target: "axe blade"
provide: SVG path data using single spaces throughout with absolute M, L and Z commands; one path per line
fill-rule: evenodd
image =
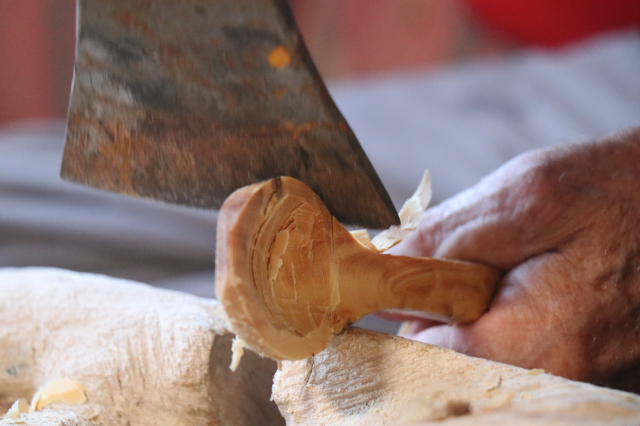
M 219 208 L 229 194 L 240 187 L 279 176 L 291 176 L 304 182 L 317 193 L 336 217 L 343 222 L 374 228 L 385 228 L 400 221 L 389 196 L 351 129 L 329 95 L 305 47 L 286 0 L 79 0 L 76 58 L 61 176 L 65 179 L 111 191 L 204 208 Z

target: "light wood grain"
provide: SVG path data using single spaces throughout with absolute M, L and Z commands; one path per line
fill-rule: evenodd
M 352 328 L 334 337 L 326 350 L 310 359 L 283 363 L 274 380 L 274 397 L 289 426 L 304 425 L 310 426 L 421 425 L 436 423 L 446 425 L 623 425 L 640 424 L 640 396 L 568 380 L 543 373 L 462 355 L 446 349 L 375 332 Z
M 83 385 L 88 402 L 80 405 L 55 404 L 24 418 L 25 425 L 177 426 L 182 425 L 275 425 L 284 423 L 275 405 L 269 401 L 272 377 L 276 367 L 275 362 L 247 353 L 236 372 L 229 371 L 232 335 L 228 330 L 224 314 L 217 302 L 177 292 L 157 289 L 139 283 L 91 274 L 85 274 L 50 268 L 0 269 L 0 408 L 3 414 L 17 398 L 30 399 L 39 387 L 54 379 L 69 378 Z

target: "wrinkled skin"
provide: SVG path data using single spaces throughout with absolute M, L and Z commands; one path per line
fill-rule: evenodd
M 426 211 L 417 232 L 389 252 L 393 254 L 469 260 L 495 266 L 505 271 L 489 311 L 474 323 L 465 325 L 443 325 L 416 319 L 405 333 L 405 337 L 452 348 L 458 352 L 529 368 L 542 368 L 551 373 L 577 380 L 608 384 L 627 377 L 640 363 L 640 129 L 596 142 L 527 153 L 512 160 L 470 189 Z

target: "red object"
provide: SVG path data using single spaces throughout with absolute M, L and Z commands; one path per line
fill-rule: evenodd
M 0 5 L 0 68 L 0 97 L 3 101 L 0 105 L 0 122 L 11 121 L 28 115 L 35 116 L 48 116 L 51 109 L 47 97 L 46 79 L 41 78 L 47 67 L 46 58 L 46 44 L 42 43 L 46 35 L 45 15 L 46 11 L 35 1 L 20 2 L 8 1 Z
M 548 46 L 557 46 L 603 32 L 627 28 L 640 28 L 640 0 L 467 0 L 483 21 L 494 30 L 519 42 Z
M 75 2 L 71 0 L 0 0 L 0 126 L 4 123 L 28 118 L 64 116 L 70 92 L 73 63 L 73 54 L 75 43 L 74 30 Z

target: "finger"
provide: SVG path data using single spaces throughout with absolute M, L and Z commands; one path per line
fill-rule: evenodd
M 472 324 L 455 324 L 432 327 L 412 333 L 411 338 L 427 343 L 449 348 L 461 353 L 527 368 L 542 368 L 552 373 L 575 379 L 590 380 L 594 353 L 585 352 L 584 336 L 589 334 L 582 327 L 587 319 L 582 311 L 590 302 L 587 294 L 577 293 L 568 290 L 587 278 L 569 272 L 567 259 L 561 254 L 543 254 L 527 261 L 506 274 L 488 312 Z
M 554 248 L 570 239 L 576 228 L 578 222 L 568 224 L 564 215 L 566 205 L 572 200 L 563 193 L 559 200 L 557 188 L 559 179 L 555 175 L 556 171 L 543 166 L 548 160 L 548 152 L 541 151 L 516 158 L 483 180 L 477 185 L 426 211 L 417 231 L 397 246 L 389 250 L 390 254 L 427 257 L 451 258 L 479 262 L 506 270 L 535 255 Z
M 473 219 L 457 228 L 445 236 L 433 254 L 435 258 L 455 259 L 481 263 L 496 267 L 503 270 L 509 270 L 527 259 L 548 251 L 554 251 L 572 239 L 576 232 L 575 228 L 557 228 L 543 225 L 552 221 L 543 220 L 544 213 L 535 208 L 531 213 L 513 214 L 509 211 L 491 214 Z M 529 219 L 532 215 L 538 219 Z
M 514 198 L 509 194 L 517 191 L 522 182 L 527 182 L 531 180 L 529 176 L 533 161 L 529 159 L 532 155 L 515 158 L 482 180 L 477 184 L 434 207 L 427 210 L 424 214 L 417 230 L 397 246 L 390 249 L 388 253 L 401 255 L 427 257 L 432 257 L 443 241 L 462 226 L 471 222 L 495 215 L 504 215 L 505 211 L 512 210 L 512 206 L 507 201 Z

